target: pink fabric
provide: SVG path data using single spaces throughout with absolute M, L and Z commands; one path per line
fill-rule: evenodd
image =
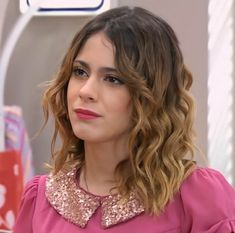
M 84 230 L 75 225 L 68 222 L 53 209 L 48 202 L 45 196 L 45 180 L 46 176 L 37 176 L 27 185 L 21 205 L 20 213 L 16 223 L 14 233 L 79 233 L 100 233 L 104 232 L 109 233 L 164 233 L 228 233 L 235 232 L 235 192 L 220 173 L 212 169 L 198 168 L 183 182 L 179 193 L 175 195 L 174 200 L 168 204 L 164 212 L 159 216 L 149 216 L 146 214 L 142 214 L 126 222 L 116 225 L 104 230 L 100 225 L 101 213 L 99 208 L 93 216 Z

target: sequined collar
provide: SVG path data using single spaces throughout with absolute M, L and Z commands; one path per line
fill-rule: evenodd
M 61 171 L 55 175 L 48 175 L 46 182 L 46 196 L 49 202 L 57 212 L 69 221 L 84 229 L 89 220 L 98 208 L 101 207 L 101 211 L 102 215 L 101 224 L 103 228 L 107 228 L 114 225 L 128 220 L 140 214 L 145 210 L 142 204 L 138 199 L 134 193 L 135 192 L 130 193 L 129 198 L 125 202 L 121 201 L 121 197 L 119 194 L 102 197 L 93 195 L 80 188 L 76 181 L 76 170 L 72 170 L 71 172 L 65 173 Z

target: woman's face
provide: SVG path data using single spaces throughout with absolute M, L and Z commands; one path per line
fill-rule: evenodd
M 72 74 L 68 86 L 67 95 L 69 118 L 75 135 L 82 140 L 89 142 L 103 142 L 123 140 L 126 141 L 128 137 L 128 133 L 130 126 L 130 121 L 132 109 L 132 104 L 130 94 L 126 85 L 117 75 L 114 59 L 114 50 L 112 45 L 107 39 L 104 33 L 100 32 L 89 38 L 77 56 L 74 61 Z

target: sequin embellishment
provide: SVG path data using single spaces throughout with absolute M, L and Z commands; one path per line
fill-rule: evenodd
M 107 228 L 114 225 L 128 220 L 144 212 L 144 208 L 142 204 L 136 197 L 134 193 L 131 193 L 126 201 L 121 200 L 121 195 L 116 195 L 104 197 L 101 197 L 93 195 L 80 188 L 76 181 L 76 170 L 72 170 L 71 172 L 65 173 L 61 171 L 55 175 L 48 175 L 46 182 L 46 196 L 49 202 L 56 211 L 66 219 L 84 229 L 89 220 L 97 209 L 97 208 L 101 207 L 102 217 L 101 222 L 102 228 Z

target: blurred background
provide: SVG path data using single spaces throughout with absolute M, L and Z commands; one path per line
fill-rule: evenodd
M 175 1 L 169 0 L 110 0 L 110 7 L 126 5 L 143 7 L 150 10 L 164 19 L 171 25 L 177 34 L 186 64 L 192 72 L 194 79 L 192 92 L 196 102 L 196 119 L 195 126 L 197 134 L 197 145 L 208 160 L 207 162 L 199 153 L 195 157 L 202 166 L 207 165 L 221 171 L 231 183 L 235 184 L 234 125 L 234 68 L 234 33 L 235 29 L 234 22 L 234 0 L 179 0 Z M 36 15 L 30 20 L 17 41 L 10 59 L 3 91 L 4 99 L 4 105 L 16 105 L 21 107 L 26 129 L 30 140 L 32 166 L 35 174 L 42 174 L 46 172 L 44 163 L 50 160 L 50 140 L 53 130 L 51 122 L 46 128 L 36 139 L 31 139 L 42 125 L 43 117 L 41 106 L 42 89 L 38 84 L 51 79 L 57 70 L 73 36 L 92 15 L 71 15 L 66 13 L 62 15 L 50 15 L 46 14 Z M 0 0 L 0 47 L 2 52 L 5 45 L 14 26 L 22 13 L 20 11 L 20 0 Z

